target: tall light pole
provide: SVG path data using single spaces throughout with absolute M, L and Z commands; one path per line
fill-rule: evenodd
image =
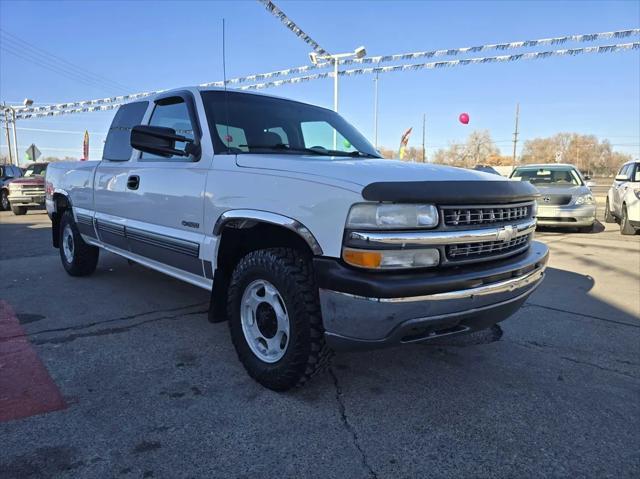
M 5 119 L 7 119 L 7 110 L 11 111 L 11 117 L 13 133 L 14 141 L 14 152 L 15 162 L 16 166 L 19 166 L 19 153 L 17 132 L 16 115 L 16 107 L 9 105 L 5 105 Z M 23 102 L 23 107 L 26 108 L 33 105 L 33 99 L 26 98 Z M 17 107 L 19 109 L 21 108 Z
M 378 147 L 378 87 L 379 75 L 377 72 L 374 79 L 374 145 L 377 150 Z
M 516 164 L 516 152 L 518 137 L 519 131 L 518 133 L 519 113 L 519 104 L 518 102 L 516 106 L 515 121 L 515 128 L 513 136 L 514 137 L 513 142 L 513 161 L 514 167 Z
M 323 61 L 332 63 L 334 68 L 333 74 L 334 84 L 334 111 L 338 112 L 338 78 L 339 74 L 338 69 L 340 61 L 349 58 L 363 58 L 366 54 L 366 50 L 364 46 L 356 48 L 353 52 L 339 54 L 319 55 L 315 52 L 311 52 L 309 55 L 311 62 L 315 65 L 319 65 Z

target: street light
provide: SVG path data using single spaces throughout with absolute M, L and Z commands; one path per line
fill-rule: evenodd
M 14 140 L 14 148 L 16 165 L 19 166 L 19 154 L 17 134 L 16 115 L 16 107 L 9 105 L 5 105 L 5 111 L 7 110 L 11 111 L 12 117 L 12 124 Z M 30 107 L 34 102 L 32 99 L 26 98 L 23 101 L 23 107 L 17 107 L 18 109 Z
M 351 58 L 362 58 L 366 56 L 366 50 L 364 46 L 360 46 L 352 52 L 339 54 L 319 55 L 315 52 L 308 53 L 310 60 L 314 65 L 318 66 L 322 60 L 333 63 L 334 70 L 333 74 L 334 82 L 334 111 L 338 113 L 338 68 L 340 60 Z M 333 149 L 335 150 L 337 146 L 337 133 L 334 128 L 333 135 Z
M 339 54 L 319 55 L 315 52 L 309 53 L 310 62 L 317 66 L 323 61 L 333 63 L 334 69 L 333 75 L 334 79 L 334 111 L 338 112 L 338 67 L 341 60 L 349 58 L 362 58 L 366 56 L 366 50 L 364 46 L 360 46 L 352 52 Z

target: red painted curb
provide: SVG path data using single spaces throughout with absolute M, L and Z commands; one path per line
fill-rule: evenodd
M 58 410 L 66 408 L 66 404 L 58 388 L 54 382 L 29 341 L 27 336 L 12 308 L 6 301 L 0 300 L 0 422 L 9 421 Z

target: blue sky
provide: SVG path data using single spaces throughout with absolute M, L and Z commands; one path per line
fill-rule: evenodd
M 54 73 L 0 49 L 0 100 L 14 102 L 30 96 L 40 103 L 69 101 L 195 84 L 222 79 L 221 44 L 221 18 L 227 19 L 227 76 L 232 77 L 308 64 L 309 47 L 287 30 L 256 1 L 212 2 L 141 2 L 1 1 L 0 6 L 0 28 L 30 43 L 126 87 L 122 90 L 91 86 Z M 488 129 L 505 155 L 511 151 L 515 104 L 520 101 L 520 128 L 522 140 L 569 130 L 610 139 L 617 150 L 640 156 L 640 52 L 601 54 L 380 75 L 379 144 L 395 148 L 404 129 L 415 127 L 410 145 L 420 146 L 422 114 L 427 114 L 427 154 L 451 141 L 461 141 L 474 129 Z M 275 1 L 279 6 L 329 52 L 345 52 L 364 44 L 370 55 L 388 54 L 633 28 L 640 27 L 640 2 L 508 2 L 441 2 L 361 1 L 357 2 Z M 79 156 L 83 134 L 33 131 L 34 128 L 92 133 L 92 160 L 97 158 L 113 112 L 102 112 L 19 122 L 20 151 L 35 142 L 46 155 Z M 372 75 L 340 79 L 340 112 L 369 138 L 373 138 L 373 86 Z M 332 83 L 329 79 L 271 89 L 265 92 L 332 107 Z M 456 121 L 460 112 L 468 112 L 472 120 L 467 127 Z M 2 153 L 6 153 L 6 142 L 2 134 Z M 593 45 L 571 43 L 567 48 Z M 639 41 L 636 36 L 622 42 Z M 616 43 L 610 39 L 596 44 Z

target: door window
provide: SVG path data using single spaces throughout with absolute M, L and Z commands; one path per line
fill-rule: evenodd
M 177 134 L 190 139 L 194 139 L 194 129 L 189 114 L 187 106 L 183 99 L 179 97 L 175 97 L 164 101 L 156 105 L 149 122 L 149 126 L 155 126 L 166 127 L 174 129 Z M 168 158 L 144 152 L 142 155 L 142 160 L 164 161 L 188 161 L 188 158 L 181 156 L 175 156 Z M 175 149 L 184 150 L 186 142 L 176 142 Z

